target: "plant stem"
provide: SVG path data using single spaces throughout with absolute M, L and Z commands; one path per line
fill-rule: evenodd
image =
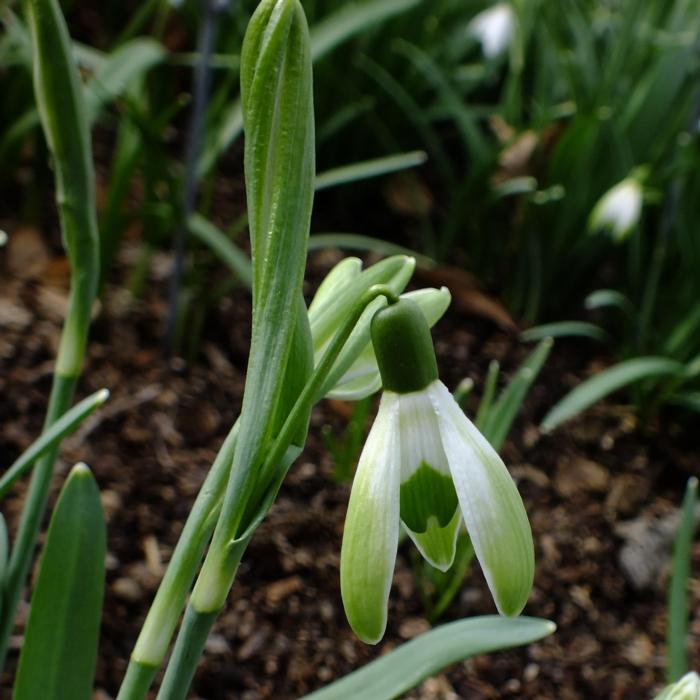
M 222 445 L 211 469 L 196 499 L 174 551 L 171 560 L 148 613 L 131 656 L 126 675 L 120 688 L 117 700 L 139 700 L 145 697 L 157 670 L 162 664 L 204 551 L 218 516 L 233 457 L 238 431 L 238 420 Z
M 136 661 L 132 657 L 130 661 L 124 678 L 121 684 L 117 700 L 129 698 L 145 698 L 148 691 L 158 670 L 158 666 L 153 666 Z
M 12 550 L 4 583 L 2 606 L 2 618 L 0 622 L 0 669 L 4 666 L 8 643 L 13 627 L 16 608 L 28 573 L 45 509 L 59 445 L 55 443 L 37 463 L 34 469 L 16 538 Z M 45 428 L 51 425 L 67 411 L 71 404 L 78 377 L 55 373 L 45 423 Z
M 233 489 L 234 498 L 228 509 L 222 511 L 216 528 L 223 528 L 223 546 L 213 541 L 188 606 L 186 616 L 178 635 L 174 652 L 169 661 L 165 677 L 169 683 L 161 688 L 157 700 L 177 700 L 186 696 L 208 634 L 227 597 L 234 580 L 243 553 L 255 530 L 267 513 L 293 459 L 287 459 L 293 438 L 300 431 L 299 420 L 308 420 L 310 406 L 316 402 L 318 394 L 347 340 L 366 307 L 379 296 L 385 296 L 392 302 L 397 301 L 397 295 L 385 285 L 375 285 L 364 294 L 334 337 L 265 456 L 256 483 L 264 485 L 257 500 L 254 495 L 237 488 Z M 232 473 L 231 481 L 237 476 Z
M 210 630 L 219 612 L 199 613 L 189 604 L 186 610 L 181 629 L 159 692 L 156 700 L 185 700 Z

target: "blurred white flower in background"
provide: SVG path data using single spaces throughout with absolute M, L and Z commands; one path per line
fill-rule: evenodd
M 617 184 L 605 193 L 594 207 L 589 220 L 590 232 L 609 231 L 615 241 L 621 242 L 629 235 L 640 220 L 643 201 L 643 189 L 639 176 L 631 175 Z
M 480 42 L 484 56 L 489 59 L 497 57 L 508 48 L 514 36 L 516 20 L 515 14 L 510 4 L 503 2 L 479 13 L 472 19 L 468 26 L 468 31 L 470 35 Z

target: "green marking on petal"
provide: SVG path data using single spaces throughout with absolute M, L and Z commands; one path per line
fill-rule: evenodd
M 442 473 L 424 461 L 409 479 L 400 484 L 400 509 L 401 519 L 409 529 L 416 533 L 424 533 L 428 528 L 429 518 L 436 517 L 440 527 L 446 527 L 452 519 L 458 504 L 457 496 L 451 477 Z
M 462 520 L 460 511 L 456 510 L 449 524 L 445 528 L 440 526 L 435 516 L 431 516 L 428 520 L 428 527 L 424 533 L 415 533 L 406 527 L 406 531 L 424 559 L 432 566 L 443 572 L 447 571 L 453 564 L 457 545 L 457 537 Z

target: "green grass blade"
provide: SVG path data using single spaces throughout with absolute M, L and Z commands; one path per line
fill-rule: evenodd
M 379 23 L 393 16 L 406 11 L 419 4 L 421 0 L 370 0 L 364 2 L 346 3 L 338 10 L 313 27 L 311 31 L 311 54 L 314 61 L 319 59 L 347 40 L 368 30 Z
M 586 309 L 591 310 L 609 307 L 615 307 L 630 315 L 634 313 L 634 309 L 630 301 L 625 295 L 618 291 L 610 289 L 601 289 L 595 291 L 588 295 L 584 301 L 584 305 Z
M 548 412 L 541 425 L 542 431 L 549 432 L 611 393 L 628 385 L 644 379 L 677 375 L 683 372 L 683 365 L 667 358 L 650 356 L 627 360 L 613 366 L 586 380 L 569 393 Z
M 406 255 L 414 258 L 417 264 L 424 268 L 429 269 L 435 266 L 436 262 L 431 258 L 406 247 L 391 243 L 384 240 L 358 234 L 342 233 L 324 233 L 310 235 L 308 246 L 309 251 L 337 248 L 377 253 L 383 255 L 391 256 L 396 255 Z
M 428 155 L 423 151 L 413 151 L 350 164 L 328 170 L 316 175 L 315 187 L 317 191 L 356 181 L 379 177 L 383 175 L 415 167 L 424 164 Z
M 470 657 L 534 642 L 553 633 L 556 629 L 555 624 L 547 620 L 526 617 L 510 618 L 495 616 L 486 616 L 466 619 L 447 624 L 425 633 L 390 652 L 325 688 L 305 696 L 305 700 L 355 700 L 359 698 L 370 698 L 374 700 L 389 700 L 400 696 L 424 680 L 452 664 Z
M 89 416 L 107 400 L 110 392 L 106 389 L 102 389 L 89 396 L 77 404 L 62 416 L 46 430 L 15 461 L 0 478 L 0 500 L 4 497 L 16 480 L 29 470 L 36 460 L 65 437 L 77 429 L 83 422 Z
M 13 697 L 17 700 L 66 700 L 90 700 L 95 669 L 105 574 L 106 530 L 97 485 L 86 465 L 78 464 L 72 470 L 63 488 L 50 523 L 35 589 L 32 596 L 30 612 L 19 662 Z
M 313 28 L 310 33 L 312 61 L 316 61 L 345 41 L 392 16 L 405 11 L 418 4 L 422 0 L 370 0 L 360 4 L 356 3 L 345 5 Z M 228 109 L 221 120 L 220 126 L 204 146 L 198 170 L 200 175 L 209 171 L 220 154 L 224 152 L 243 132 L 243 114 L 240 100 L 236 100 Z
M 525 361 L 489 411 L 488 416 L 483 425 L 483 433 L 498 452 L 502 446 L 529 390 L 545 362 L 553 346 L 553 340 L 545 337 Z
M 604 342 L 609 338 L 608 334 L 602 328 L 591 323 L 575 321 L 562 321 L 535 326 L 521 333 L 521 339 L 526 342 L 538 341 L 548 337 L 556 338 L 565 337 L 582 337 Z
M 679 392 L 671 395 L 666 402 L 670 404 L 698 412 L 700 413 L 700 391 L 688 391 L 684 392 Z
M 57 0 L 23 0 L 22 5 L 32 37 L 34 91 L 43 130 L 53 160 L 56 184 L 55 195 L 63 240 L 71 266 L 71 285 L 68 308 L 60 340 L 45 426 L 49 426 L 69 409 L 84 357 L 93 303 L 97 290 L 100 271 L 99 240 L 97 225 L 94 166 L 82 85 L 66 23 Z M 3 592 L 4 615 L 0 622 L 0 667 L 3 663 L 18 601 L 22 593 L 46 506 L 57 448 L 49 449 L 35 467 L 17 532 Z
M 85 100 L 87 116 L 90 123 L 96 120 L 102 108 L 121 94 L 135 82 L 139 80 L 153 67 L 163 61 L 166 56 L 166 52 L 163 46 L 155 40 L 143 37 L 139 37 L 124 44 L 110 55 L 102 62 L 85 89 Z
M 479 405 L 475 422 L 476 426 L 483 432 L 483 428 L 491 409 L 496 390 L 498 378 L 500 371 L 500 363 L 496 360 L 492 360 L 489 364 L 483 393 Z
M 692 544 L 695 527 L 695 512 L 698 499 L 698 479 L 692 476 L 688 481 L 684 498 L 680 525 L 674 544 L 672 571 L 669 589 L 667 641 L 668 654 L 667 679 L 669 683 L 679 680 L 687 669 L 687 654 L 686 647 L 688 627 L 688 587 L 692 554 Z
M 246 287 L 251 288 L 252 284 L 252 269 L 250 260 L 246 254 L 222 231 L 203 216 L 195 212 L 190 218 L 189 227 L 192 234 L 209 247 L 214 253 Z
M 4 516 L 0 512 L 0 585 L 2 585 L 7 567 L 9 555 L 9 540 L 6 522 Z M 0 608 L 0 614 L 3 612 Z

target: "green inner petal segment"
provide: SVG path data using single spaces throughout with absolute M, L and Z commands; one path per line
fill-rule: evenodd
M 451 477 L 442 473 L 427 463 L 423 461 L 409 479 L 401 483 L 400 490 L 400 517 L 409 529 L 419 534 L 427 531 L 429 518 L 434 515 L 441 527 L 446 527 L 450 522 L 458 506 L 457 495 Z
M 423 558 L 432 566 L 445 573 L 452 565 L 455 558 L 458 530 L 462 522 L 461 512 L 456 510 L 452 519 L 446 527 L 441 527 L 434 515 L 428 519 L 428 526 L 425 532 L 421 533 L 414 532 L 407 528 L 407 532 Z

